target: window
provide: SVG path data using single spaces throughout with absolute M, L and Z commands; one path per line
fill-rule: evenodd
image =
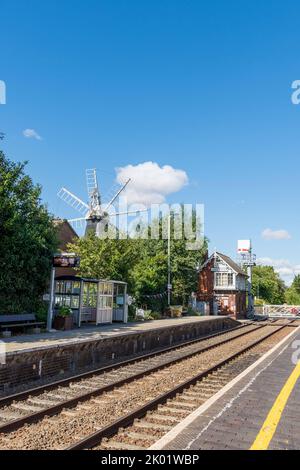
M 65 284 L 65 293 L 67 294 L 71 294 L 72 292 L 72 282 L 70 281 L 66 281 Z
M 216 287 L 230 287 L 234 285 L 234 282 L 233 273 L 216 273 L 216 278 L 215 283 Z
M 58 293 L 63 293 L 64 285 L 64 281 L 56 281 L 55 292 Z
M 80 282 L 78 281 L 74 281 L 73 284 L 73 294 L 80 294 Z
M 84 281 L 83 294 L 83 307 L 87 307 L 96 308 L 97 304 L 97 283 L 85 282 Z
M 58 280 L 55 284 L 55 304 L 56 308 L 64 305 L 76 309 L 80 308 L 79 307 L 80 283 L 80 281 L 64 280 Z

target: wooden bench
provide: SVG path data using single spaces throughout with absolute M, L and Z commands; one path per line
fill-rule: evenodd
M 45 322 L 40 322 L 36 320 L 36 318 L 35 314 L 16 314 L 4 315 L 0 314 L 0 328 L 3 330 L 8 331 L 9 329 L 18 328 L 23 328 L 23 329 L 32 327 L 36 327 L 40 326 L 45 325 Z

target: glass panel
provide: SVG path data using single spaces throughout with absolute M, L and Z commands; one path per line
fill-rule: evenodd
M 124 304 L 124 296 L 119 296 L 117 297 L 116 298 L 116 304 L 119 306 L 123 306 Z
M 88 289 L 89 285 L 87 282 L 84 282 L 83 285 L 83 291 L 85 294 L 88 293 Z
M 70 294 L 72 293 L 72 281 L 66 281 L 65 284 L 65 293 Z
M 85 292 L 82 297 L 82 305 L 83 307 L 87 307 L 88 297 L 88 296 Z
M 221 287 L 226 287 L 233 286 L 233 280 L 234 282 L 233 273 L 216 273 L 216 286 Z
M 62 304 L 62 296 L 55 296 L 55 306 L 61 306 Z
M 105 283 L 101 282 L 99 284 L 99 294 L 103 294 L 104 288 L 104 284 Z
M 97 284 L 95 283 L 90 283 L 89 286 L 89 293 L 92 294 L 96 294 L 97 292 Z
M 64 302 L 63 302 L 65 306 L 66 306 L 70 307 L 71 305 L 71 296 L 64 296 Z
M 77 309 L 79 308 L 79 296 L 72 296 L 71 301 L 71 307 Z
M 64 281 L 56 281 L 55 290 L 56 293 L 63 293 Z
M 94 295 L 90 295 L 89 298 L 89 305 L 90 307 L 94 307 L 94 309 L 97 305 L 97 297 Z
M 103 290 L 103 294 L 108 295 L 112 295 L 113 293 L 113 284 L 111 283 L 106 283 L 108 282 L 104 283 Z
M 74 281 L 73 284 L 73 293 L 76 294 L 80 294 L 80 282 L 78 281 Z
M 119 284 L 118 287 L 118 295 L 124 295 L 125 287 L 123 284 Z

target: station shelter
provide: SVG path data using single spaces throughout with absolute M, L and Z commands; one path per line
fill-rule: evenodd
M 126 300 L 127 294 L 127 283 L 113 280 L 103 280 L 84 278 L 72 275 L 55 276 L 54 301 L 54 316 L 58 311 L 60 306 L 67 306 L 72 308 L 74 325 L 79 327 L 83 324 L 92 324 L 96 325 L 103 324 L 110 324 L 114 322 L 127 322 L 128 314 L 128 308 Z

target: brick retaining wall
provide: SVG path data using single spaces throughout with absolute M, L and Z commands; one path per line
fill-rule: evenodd
M 53 346 L 27 351 L 11 352 L 6 354 L 6 365 L 0 365 L 0 392 L 8 393 L 15 387 L 23 383 L 52 378 L 56 381 L 65 375 L 76 374 L 88 369 L 98 368 L 113 362 L 119 362 L 135 355 L 140 355 L 161 348 L 210 334 L 211 333 L 231 328 L 239 324 L 231 318 L 214 318 L 207 321 L 176 325 L 125 335 L 121 335 L 94 340 L 79 341 L 66 345 Z

